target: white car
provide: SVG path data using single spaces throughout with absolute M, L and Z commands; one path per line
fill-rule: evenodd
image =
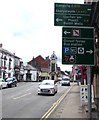
M 38 91 L 38 95 L 41 94 L 46 94 L 55 95 L 53 94 L 57 93 L 57 84 L 53 81 L 55 80 L 44 80 L 40 83 L 42 84 L 39 84 Z
M 4 79 L 0 78 L 0 89 L 5 88 L 7 87 L 7 83 Z
M 61 81 L 61 83 L 62 87 L 64 85 L 68 86 L 66 85 L 70 86 L 70 77 L 66 76 L 68 77 L 63 77 Z

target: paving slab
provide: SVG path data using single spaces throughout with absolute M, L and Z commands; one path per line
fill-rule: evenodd
M 81 107 L 80 100 L 80 86 L 79 86 L 75 84 L 74 85 L 71 90 L 64 99 L 54 111 L 49 117 L 50 118 L 83 118 L 84 120 L 88 119 L 88 114 L 83 107 L 82 105 Z

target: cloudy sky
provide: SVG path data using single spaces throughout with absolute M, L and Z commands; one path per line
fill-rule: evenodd
M 41 55 L 45 58 L 47 56 L 51 56 L 54 50 L 55 52 L 55 53 L 58 58 L 58 62 L 60 67 L 61 67 L 61 62 L 62 58 L 61 56 L 62 52 L 62 27 L 56 26 L 54 26 L 54 3 L 74 3 L 83 4 L 83 0 L 0 0 L 0 43 L 4 44 L 3 45 L 3 48 L 8 50 L 13 53 L 14 53 L 19 57 L 21 57 L 23 61 L 27 62 L 29 61 L 34 57 Z M 64 64 L 64 66 L 61 68 L 69 70 L 72 68 Z

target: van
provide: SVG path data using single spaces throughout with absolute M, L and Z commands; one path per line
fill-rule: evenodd
M 66 85 L 70 86 L 70 77 L 66 76 L 67 77 L 63 77 L 61 81 L 61 85 L 63 86 L 64 85 L 68 86 Z

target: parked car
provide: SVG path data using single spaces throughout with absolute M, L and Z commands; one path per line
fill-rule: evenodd
M 0 78 L 0 89 L 5 88 L 7 87 L 7 83 L 4 79 Z
M 17 79 L 14 77 L 10 77 L 12 78 L 8 78 L 6 79 L 7 85 L 8 87 L 12 87 L 15 86 L 16 88 L 17 84 Z
M 40 83 L 42 84 L 39 84 L 38 91 L 38 95 L 41 94 L 46 94 L 55 95 L 53 94 L 57 93 L 57 84 L 53 81 L 55 80 L 44 80 Z
M 64 86 L 62 85 L 66 85 L 70 86 L 70 77 L 66 76 L 67 77 L 63 77 L 61 81 L 61 85 Z

